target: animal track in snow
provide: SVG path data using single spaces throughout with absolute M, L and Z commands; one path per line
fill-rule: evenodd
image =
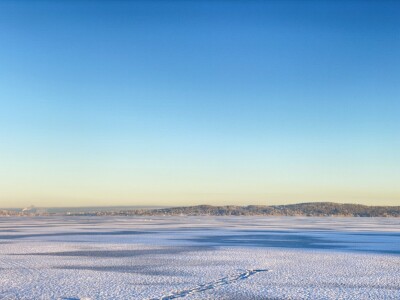
M 267 272 L 272 270 L 264 269 L 249 269 L 244 272 L 224 277 L 215 281 L 204 284 L 199 285 L 193 288 L 175 292 L 169 294 L 158 298 L 153 298 L 150 300 L 168 300 L 185 297 L 192 294 L 201 292 L 214 289 L 220 286 L 227 285 L 233 283 L 237 281 L 246 279 L 253 275 L 254 275 L 260 272 Z

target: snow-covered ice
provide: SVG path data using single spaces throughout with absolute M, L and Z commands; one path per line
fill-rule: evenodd
M 72 217 L 0 218 L 0 299 L 151 299 L 376 299 L 400 299 L 400 219 L 390 218 L 327 218 L 283 217 Z

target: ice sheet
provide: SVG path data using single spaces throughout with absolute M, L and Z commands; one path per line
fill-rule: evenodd
M 341 218 L 247 217 L 160 217 L 156 218 L 76 217 L 0 218 L 0 299 L 233 299 L 400 299 L 400 220 L 387 218 Z

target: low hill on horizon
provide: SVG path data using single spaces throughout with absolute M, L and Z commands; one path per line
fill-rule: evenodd
M 232 205 L 222 206 L 202 205 L 182 207 L 175 207 L 142 211 L 143 215 L 170 215 L 174 216 L 181 215 L 193 216 L 202 215 L 220 216 L 231 215 L 238 216 L 242 215 L 287 216 L 343 216 L 366 217 L 400 217 L 400 206 L 371 206 L 356 204 L 342 204 L 330 202 L 311 202 L 307 203 L 303 203 L 283 205 L 259 205 L 237 206 Z
M 98 209 L 94 206 L 92 209 L 76 207 L 70 210 L 43 209 L 37 210 L 28 210 L 24 209 L 19 211 L 11 210 L 0 210 L 0 216 L 312 216 L 316 217 L 331 216 L 358 217 L 400 217 L 400 206 L 370 206 L 358 204 L 343 204 L 331 202 L 310 202 L 304 203 L 281 205 L 252 205 L 242 206 L 230 205 L 222 206 L 204 205 L 173 207 L 155 208 L 145 207 L 134 209 L 124 207 L 120 207 L 105 209 L 105 207 Z

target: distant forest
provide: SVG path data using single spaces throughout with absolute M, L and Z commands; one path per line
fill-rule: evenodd
M 305 203 L 286 205 L 274 205 L 270 206 L 260 205 L 238 206 L 217 206 L 205 205 L 181 207 L 150 209 L 137 209 L 105 210 L 98 210 L 95 208 L 89 211 L 80 211 L 76 208 L 62 212 L 51 212 L 51 210 L 31 208 L 18 211 L 14 210 L 0 210 L 0 216 L 53 216 L 57 215 L 80 216 L 204 216 L 301 216 L 313 216 L 317 217 L 330 216 L 359 217 L 400 217 L 400 206 L 371 206 L 352 204 L 342 204 L 327 202 L 319 202 L 317 203 Z
M 339 216 L 366 217 L 400 217 L 400 206 L 369 206 L 353 204 L 341 204 L 326 202 L 320 202 L 318 203 L 304 203 L 288 205 L 265 206 L 261 205 L 239 206 L 218 206 L 204 205 L 184 207 L 177 207 L 160 209 L 132 211 L 131 214 L 142 215 L 169 215 L 176 216 L 180 215 L 197 216 L 201 215 L 222 216 L 254 216 L 258 215 L 263 216 Z

